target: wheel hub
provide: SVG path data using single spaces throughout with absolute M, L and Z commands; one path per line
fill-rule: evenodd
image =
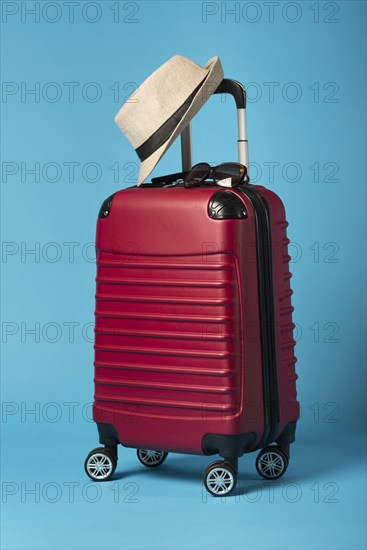
M 228 470 L 220 468 L 215 468 L 207 475 L 207 485 L 209 489 L 213 494 L 220 495 L 224 495 L 230 492 L 232 489 L 235 481 L 232 475 Z
M 156 451 L 151 451 L 150 449 L 147 453 L 147 457 L 152 458 L 157 458 L 157 456 L 155 455 L 157 455 Z
M 275 477 L 283 471 L 285 465 L 283 460 L 281 456 L 272 452 L 268 452 L 261 457 L 259 464 L 260 469 L 266 476 L 271 477 Z
M 101 456 L 95 455 L 90 458 L 88 465 L 88 470 L 93 477 L 101 478 L 106 477 L 110 472 L 112 468 L 112 464 L 107 456 Z

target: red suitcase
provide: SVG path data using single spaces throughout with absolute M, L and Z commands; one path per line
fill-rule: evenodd
M 85 462 L 85 472 L 95 481 L 109 480 L 117 467 L 117 444 L 138 449 L 138 458 L 146 466 L 160 466 L 170 452 L 212 455 L 219 454 L 223 460 L 210 463 L 204 474 L 204 485 L 212 495 L 227 495 L 235 488 L 239 456 L 260 449 L 256 462 L 258 473 L 266 479 L 278 479 L 288 467 L 290 445 L 294 440 L 299 407 L 296 397 L 296 381 L 289 264 L 287 226 L 283 204 L 277 195 L 263 187 L 246 184 L 235 190 L 206 185 L 188 189 L 182 186 L 167 186 L 152 183 L 119 191 L 103 202 L 97 225 L 97 276 L 95 336 L 95 397 L 93 413 L 103 448 L 92 450 Z M 215 93 L 229 93 L 235 97 L 238 115 L 240 161 L 248 167 L 245 119 L 246 96 L 242 86 L 234 81 L 224 80 Z M 182 138 L 184 168 L 191 164 L 188 128 Z

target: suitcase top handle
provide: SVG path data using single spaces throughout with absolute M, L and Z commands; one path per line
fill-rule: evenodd
M 249 172 L 248 145 L 246 126 L 246 92 L 243 86 L 238 81 L 226 79 L 223 80 L 214 93 L 215 94 L 220 94 L 225 93 L 233 96 L 235 100 L 237 110 L 238 130 L 238 137 L 237 141 L 238 145 L 238 158 L 240 163 L 246 166 L 248 174 Z M 192 150 L 191 127 L 190 123 L 181 134 L 182 171 L 189 171 L 192 166 Z

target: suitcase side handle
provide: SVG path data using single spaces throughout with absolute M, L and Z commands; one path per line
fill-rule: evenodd
M 237 81 L 228 79 L 224 79 L 215 91 L 214 94 L 221 94 L 223 93 L 232 95 L 235 100 L 237 111 L 238 133 L 238 137 L 237 141 L 238 145 L 238 156 L 239 162 L 247 167 L 247 173 L 249 173 L 248 144 L 246 125 L 246 91 L 242 84 Z M 191 122 L 183 131 L 181 134 L 182 171 L 189 171 L 192 166 L 192 149 Z

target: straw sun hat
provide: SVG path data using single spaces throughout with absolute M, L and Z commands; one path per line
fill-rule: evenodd
M 212 57 L 203 68 L 191 60 L 180 55 L 175 55 L 160 67 L 144 81 L 134 94 L 125 103 L 115 117 L 115 122 L 128 139 L 134 148 L 141 162 L 137 186 L 141 185 L 148 177 L 166 151 L 217 88 L 223 79 L 223 71 L 219 57 Z

